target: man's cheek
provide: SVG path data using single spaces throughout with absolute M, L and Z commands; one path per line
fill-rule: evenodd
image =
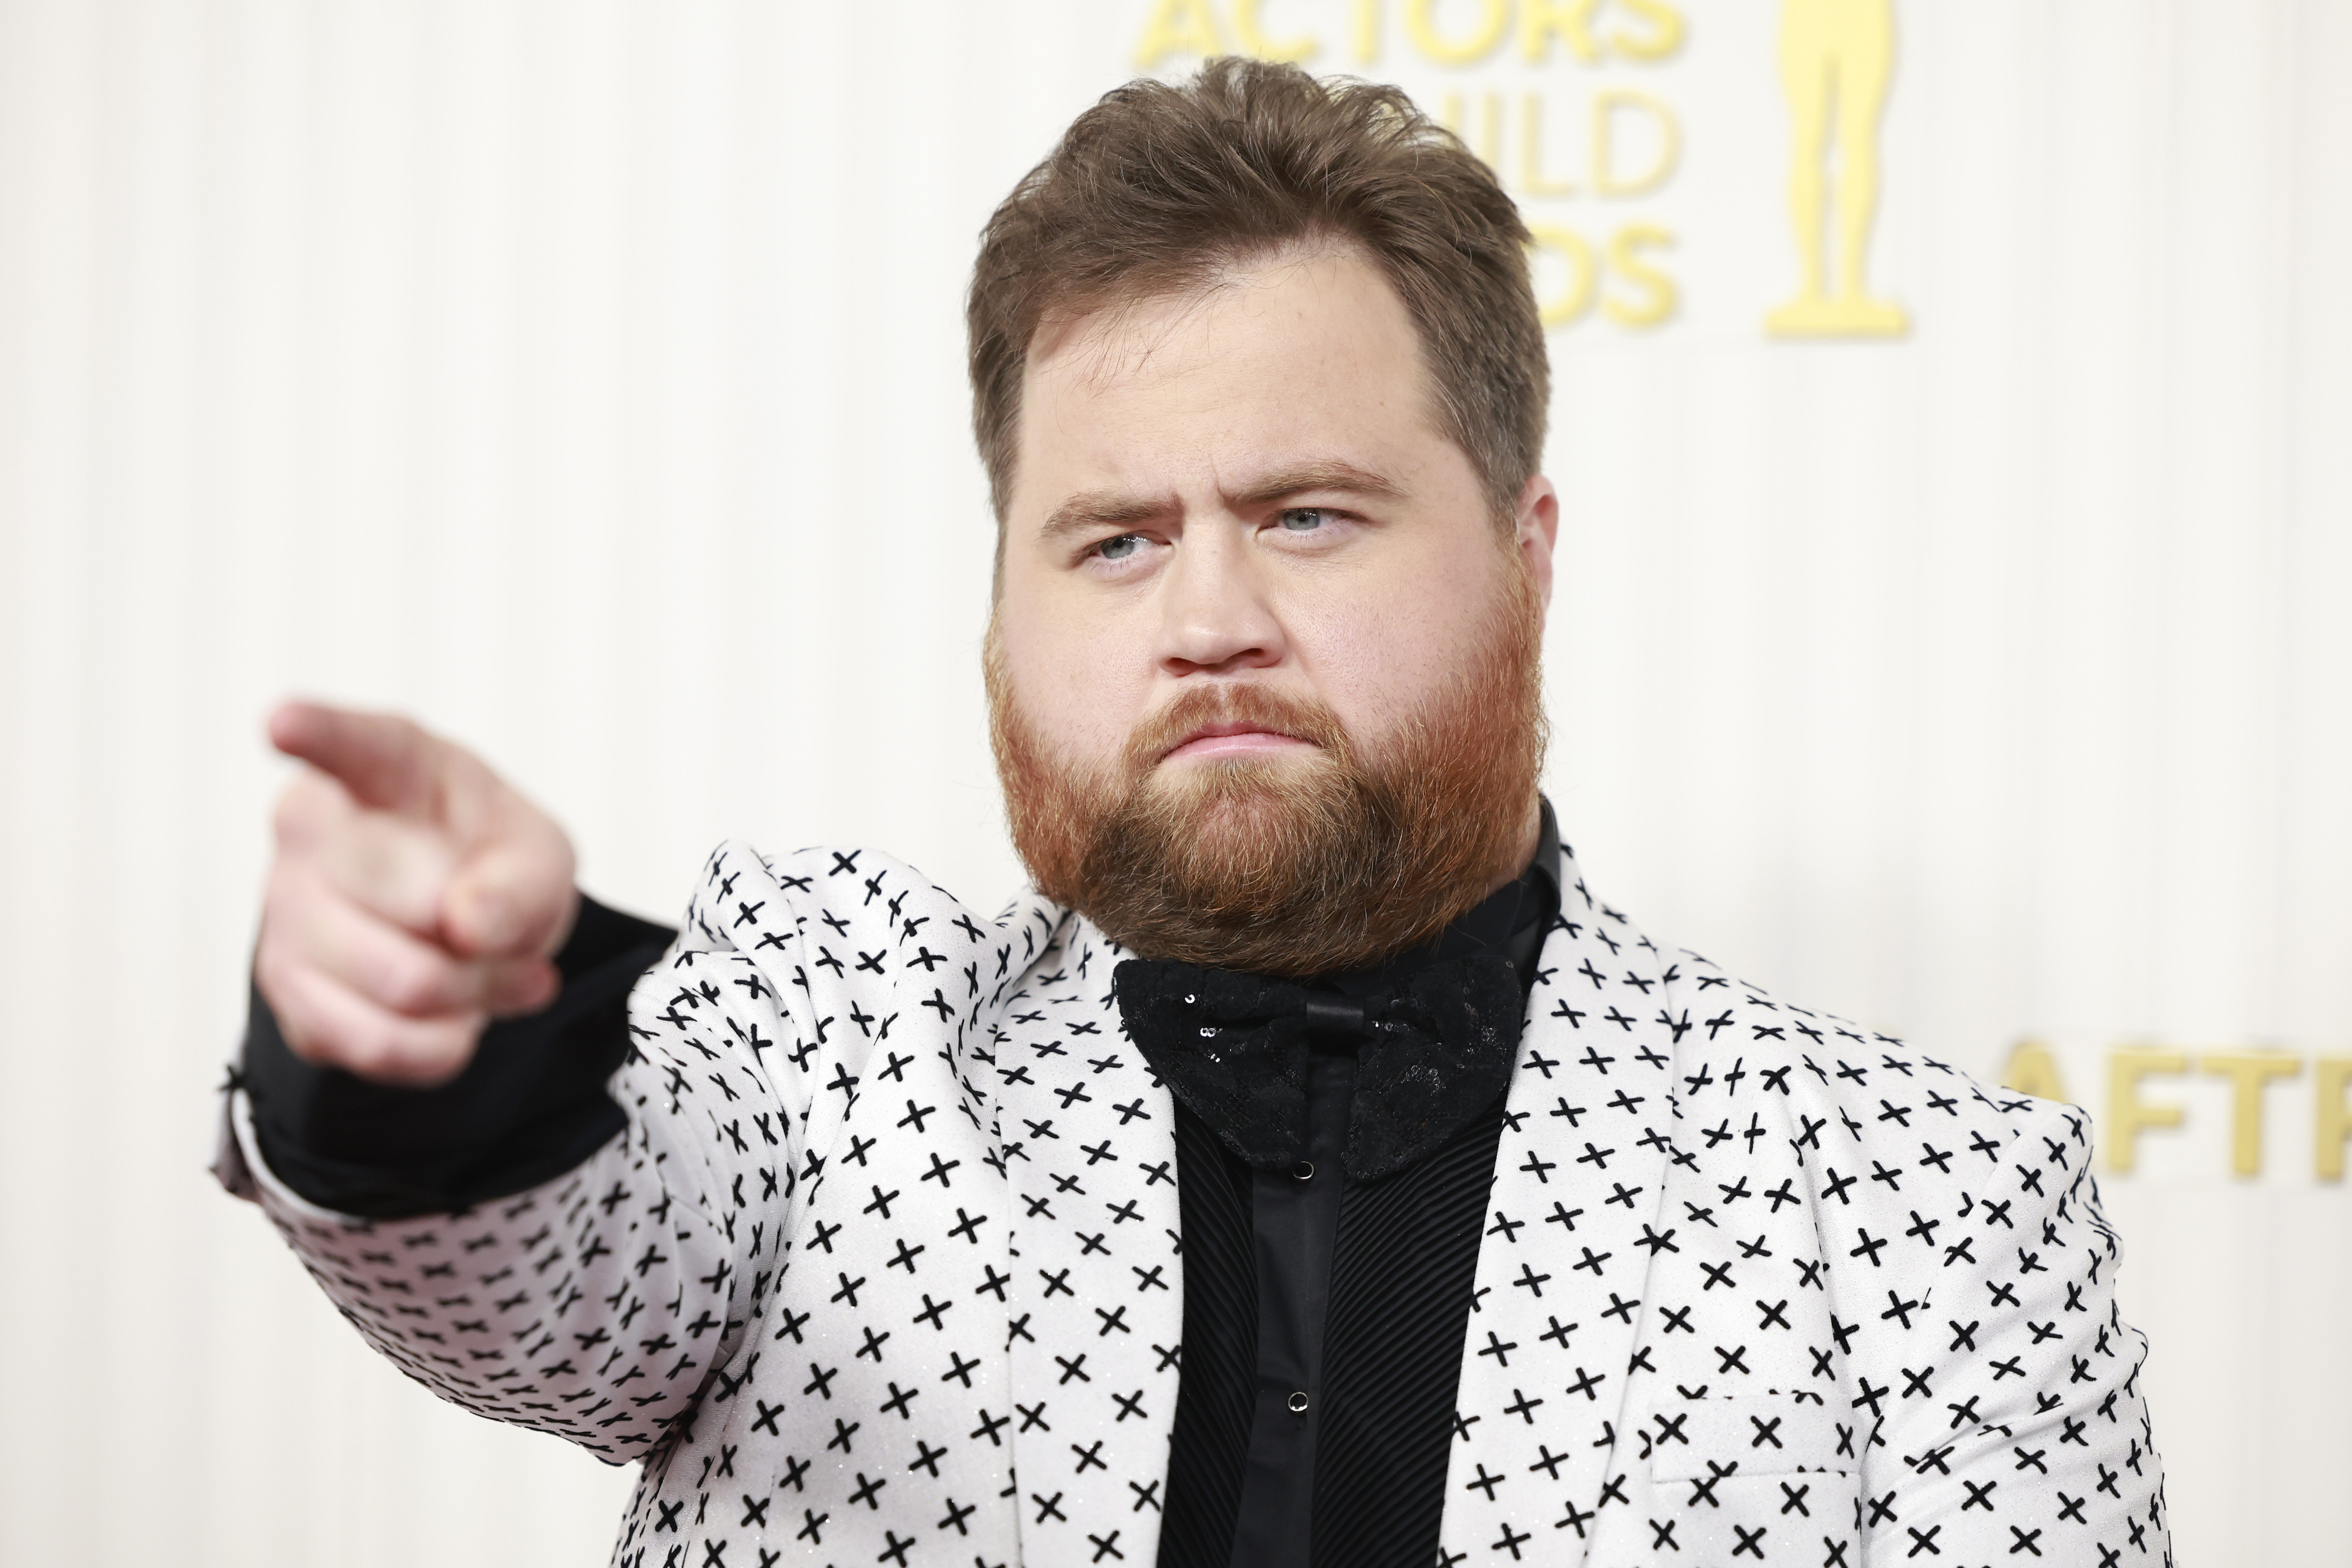
M 1304 668 L 1317 696 L 1338 710 L 1402 679 L 1410 679 L 1417 641 L 1411 627 L 1399 625 L 1389 610 L 1393 596 L 1410 592 L 1401 586 L 1390 594 L 1366 593 L 1310 619 L 1301 616 L 1288 632 L 1295 658 Z
M 1442 680 L 1444 673 L 1459 668 L 1480 650 L 1484 621 L 1478 608 L 1466 605 L 1440 620 L 1383 616 L 1375 608 L 1326 641 L 1320 649 L 1317 675 L 1320 693 L 1356 737 L 1366 738 L 1391 730 L 1404 715 L 1416 710 Z
M 1061 740 L 1073 760 L 1095 765 L 1118 759 L 1144 716 L 1142 693 L 1114 679 L 1108 669 L 1074 668 L 1055 687 L 1055 699 L 1049 710 L 1039 717 Z
M 1074 689 L 1058 701 L 1034 711 L 1033 721 L 1047 754 L 1060 770 L 1075 777 L 1113 781 L 1122 775 L 1129 730 L 1113 716 L 1106 713 L 1081 689 Z

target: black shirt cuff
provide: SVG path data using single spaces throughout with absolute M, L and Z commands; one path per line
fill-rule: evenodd
M 572 932 L 555 961 L 564 984 L 555 1002 L 537 1015 L 491 1023 L 466 1070 L 446 1084 L 425 1089 L 387 1086 L 303 1061 L 288 1049 L 267 1002 L 254 990 L 239 1079 L 250 1098 L 256 1142 L 273 1173 L 299 1196 L 334 1212 L 380 1219 L 446 1212 L 529 1189 L 582 1163 L 625 1127 L 625 1118 L 605 1091 L 605 1083 L 629 1054 L 626 998 L 636 979 L 662 956 L 675 931 L 602 906 L 583 895 Z

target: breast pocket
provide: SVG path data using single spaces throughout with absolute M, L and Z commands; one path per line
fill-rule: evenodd
M 1858 1434 L 1852 1423 L 1840 1423 L 1816 1395 L 1792 1393 L 1771 1393 L 1687 1401 L 1663 1410 L 1654 1418 L 1653 1490 L 1662 1511 L 1650 1521 L 1654 1559 L 1699 1568 L 1859 1568 Z

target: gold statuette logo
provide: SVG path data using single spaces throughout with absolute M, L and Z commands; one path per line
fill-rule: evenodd
M 1908 331 L 1908 315 L 1899 304 L 1870 295 L 1866 283 L 1867 252 L 1879 190 L 1878 132 L 1895 55 L 1892 0 L 1784 0 L 1780 43 L 1780 71 L 1793 121 L 1788 198 L 1803 272 L 1801 293 L 1766 316 L 1768 332 L 1785 337 L 1893 337 Z M 1829 233 L 1834 209 L 1837 270 L 1832 275 Z M 1836 162 L 1834 183 L 1829 170 L 1833 144 Z

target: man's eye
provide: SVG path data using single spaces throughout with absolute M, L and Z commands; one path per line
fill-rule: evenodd
M 1296 532 L 1312 531 L 1320 528 L 1331 518 L 1328 510 L 1318 508 L 1296 508 L 1286 510 L 1278 515 L 1281 525 L 1286 531 Z
M 1130 533 L 1106 540 L 1096 547 L 1096 554 L 1102 559 L 1115 561 L 1128 558 L 1139 551 L 1144 542 L 1140 535 Z

